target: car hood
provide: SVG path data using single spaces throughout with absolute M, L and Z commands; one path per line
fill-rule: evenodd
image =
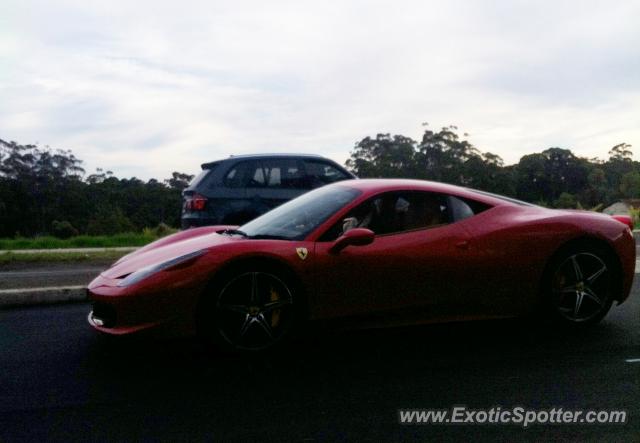
M 117 262 L 101 274 L 104 277 L 113 279 L 120 278 L 145 267 L 165 262 L 165 261 L 204 249 L 209 250 L 231 242 L 240 241 L 241 239 L 226 235 L 216 233 L 209 234 L 177 241 L 153 247 L 153 243 L 143 251 L 126 256 Z

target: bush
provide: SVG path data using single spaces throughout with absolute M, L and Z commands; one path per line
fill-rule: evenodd
M 638 208 L 630 207 L 629 211 L 632 218 L 634 227 L 638 226 L 638 225 L 640 222 L 640 208 Z
M 177 230 L 164 223 L 160 223 L 154 228 L 147 228 L 149 227 L 143 229 L 142 234 L 149 237 L 160 238 L 177 232 Z
M 82 235 L 76 236 L 66 239 L 62 239 L 50 236 L 43 236 L 31 238 L 0 238 L 0 250 L 31 249 L 53 249 L 76 248 L 95 248 L 120 247 L 143 246 L 157 239 L 153 233 L 121 233 L 108 236 L 94 236 Z
M 52 223 L 52 234 L 56 237 L 62 239 L 66 239 L 75 236 L 79 234 L 78 230 L 68 221 L 65 220 L 61 221 L 54 220 Z
M 571 194 L 566 192 L 562 192 L 559 197 L 555 202 L 554 205 L 556 208 L 571 209 L 575 209 L 577 205 L 575 196 Z
M 173 233 L 177 231 L 166 224 L 161 222 L 154 229 L 154 234 L 158 237 L 163 237 Z
M 88 224 L 87 231 L 88 235 L 113 235 L 119 233 L 124 233 L 137 231 L 130 219 L 125 216 L 121 209 L 116 207 L 114 208 L 103 209 L 96 214 L 94 218 L 90 219 Z

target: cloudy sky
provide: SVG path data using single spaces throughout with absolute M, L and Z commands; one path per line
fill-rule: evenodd
M 479 149 L 500 154 L 510 164 L 525 154 L 552 146 L 571 148 L 577 155 L 606 157 L 609 147 L 624 141 L 640 148 L 640 1 L 387 1 L 218 1 L 57 1 L 3 0 L 0 4 L 0 139 L 72 149 L 90 172 L 97 167 L 113 170 L 118 176 L 167 178 L 173 170 L 195 173 L 200 163 L 237 153 L 266 152 L 317 152 L 343 162 L 356 140 L 384 131 L 419 138 L 425 121 L 435 128 L 455 123 Z

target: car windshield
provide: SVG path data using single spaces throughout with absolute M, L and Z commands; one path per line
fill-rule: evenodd
M 238 231 L 250 238 L 268 239 L 302 240 L 337 211 L 356 198 L 362 191 L 344 186 L 333 186 L 320 188 L 307 193 L 276 208 L 240 227 Z

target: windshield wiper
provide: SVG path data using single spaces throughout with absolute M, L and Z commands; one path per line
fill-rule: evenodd
M 265 234 L 257 234 L 259 235 L 248 236 L 248 238 L 253 239 L 265 239 L 284 240 L 290 240 L 290 238 L 283 236 L 279 235 Z
M 245 238 L 249 237 L 248 234 L 241 230 L 235 229 L 227 229 L 222 232 L 223 234 L 232 235 L 239 235 Z

